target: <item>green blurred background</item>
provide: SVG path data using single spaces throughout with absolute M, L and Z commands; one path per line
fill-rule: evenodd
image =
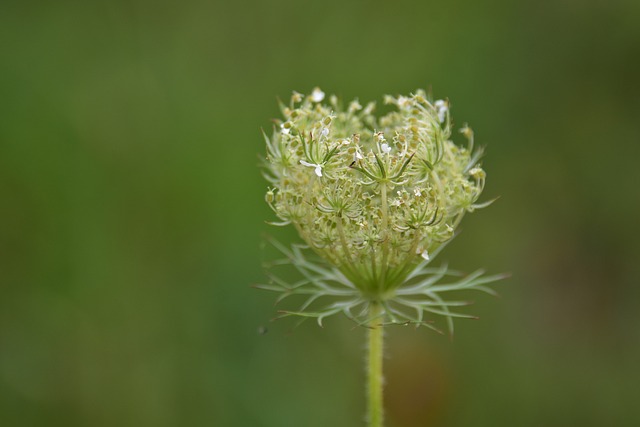
M 264 232 L 293 241 L 292 232 L 273 230 L 263 222 L 274 217 L 262 201 L 266 186 L 256 166 L 264 148 L 260 130 L 278 116 L 276 97 L 287 99 L 293 89 L 308 93 L 316 84 L 328 92 L 365 102 L 431 85 L 436 97 L 450 97 L 458 126 L 469 121 L 478 142 L 488 147 L 486 199 L 500 195 L 498 203 L 465 219 L 462 232 L 439 259 L 467 271 L 483 265 L 490 272 L 512 272 L 512 278 L 498 285 L 501 299 L 479 295 L 471 310 L 481 321 L 459 321 L 454 342 L 425 330 L 392 327 L 387 336 L 387 403 L 389 427 L 448 426 L 640 426 L 640 321 L 640 189 L 640 2 L 633 0 L 454 1 L 440 2 L 383 1 L 263 2 L 182 1 L 36 2 L 4 0 L 0 6 L 0 426 L 130 426 L 347 427 L 364 425 L 364 331 L 344 319 L 329 319 L 322 330 L 310 322 L 292 331 L 293 320 L 272 323 L 274 295 L 249 288 L 263 279 L 261 237 Z

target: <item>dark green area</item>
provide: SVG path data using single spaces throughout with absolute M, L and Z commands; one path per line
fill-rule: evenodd
M 436 97 L 449 97 L 457 124 L 470 123 L 478 144 L 487 145 L 485 199 L 502 196 L 492 207 L 464 218 L 462 233 L 438 260 L 468 271 L 483 265 L 490 272 L 512 271 L 513 277 L 499 286 L 502 299 L 474 295 L 479 321 L 458 321 L 454 343 L 427 330 L 389 329 L 386 366 L 389 426 L 640 426 L 637 392 L 640 381 L 640 262 L 640 190 L 638 184 L 640 149 L 640 3 L 636 1 L 394 1 L 252 2 L 192 1 L 28 2 L 5 0 L 0 6 L 0 426 L 131 426 L 360 427 L 364 413 L 363 332 L 346 320 L 328 319 L 323 330 L 309 322 L 288 335 L 292 319 L 271 323 L 274 296 L 248 287 L 262 280 L 260 245 L 264 231 L 292 241 L 294 233 L 272 230 L 263 221 L 274 218 L 262 200 L 266 186 L 256 166 L 264 150 L 260 129 L 278 115 L 276 97 L 287 98 L 293 89 L 307 93 L 315 86 L 363 102 L 432 85 Z

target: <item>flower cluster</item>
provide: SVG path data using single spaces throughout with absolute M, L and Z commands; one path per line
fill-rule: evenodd
M 444 302 L 439 293 L 457 289 L 475 288 L 490 292 L 484 285 L 500 276 L 482 277 L 481 273 L 457 279 L 446 285 L 437 285 L 438 280 L 460 275 L 445 269 L 431 269 L 426 265 L 453 235 L 464 214 L 489 204 L 477 202 L 485 184 L 485 173 L 479 163 L 483 150 L 474 150 L 472 130 L 465 125 L 460 131 L 468 141 L 464 148 L 451 142 L 452 125 L 449 102 L 445 100 L 432 100 L 422 89 L 409 96 L 386 96 L 384 102 L 392 106 L 392 111 L 380 117 L 374 115 L 375 103 L 362 106 L 357 99 L 345 105 L 336 96 L 330 96 L 325 104 L 325 93 L 316 87 L 308 97 L 294 91 L 289 103 L 281 105 L 283 117 L 270 136 L 265 135 L 267 149 L 265 175 L 270 184 L 265 199 L 280 220 L 279 225 L 292 224 L 311 251 L 325 262 L 311 261 L 298 246 L 290 250 L 278 245 L 288 259 L 305 277 L 299 284 L 288 284 L 271 274 L 272 282 L 261 287 L 287 294 L 304 294 L 310 297 L 299 311 L 285 313 L 322 318 L 340 311 L 355 319 L 366 320 L 368 303 L 375 302 L 384 306 L 383 316 L 391 322 L 413 322 L 424 325 L 424 311 L 454 317 L 448 307 L 460 304 Z M 317 311 L 307 311 L 310 305 L 322 296 L 332 296 L 336 301 Z M 353 311 L 358 305 L 363 306 L 359 315 Z M 407 314 L 407 306 L 414 314 Z

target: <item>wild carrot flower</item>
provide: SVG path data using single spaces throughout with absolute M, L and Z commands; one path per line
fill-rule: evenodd
M 295 92 L 289 103 L 281 105 L 282 118 L 270 136 L 265 135 L 267 153 L 264 165 L 265 176 L 269 183 L 266 200 L 282 225 L 293 224 L 305 244 L 289 248 L 273 242 L 286 258 L 273 264 L 292 264 L 299 272 L 302 280 L 289 284 L 269 270 L 270 282 L 259 287 L 281 293 L 280 300 L 290 295 L 304 295 L 306 299 L 299 308 L 281 314 L 316 318 L 319 324 L 328 316 L 340 313 L 377 331 L 385 324 L 414 324 L 440 330 L 431 320 L 432 315 L 443 315 L 452 334 L 454 317 L 473 317 L 453 310 L 466 302 L 449 300 L 445 297 L 452 291 L 470 289 L 493 293 L 486 285 L 503 277 L 499 275 L 487 276 L 480 270 L 465 276 L 444 266 L 432 268 L 429 263 L 453 237 L 464 215 L 489 204 L 479 202 L 486 175 L 480 164 L 483 149 L 474 149 L 473 131 L 465 125 L 461 130 L 468 143 L 462 147 L 453 142 L 449 101 L 433 100 L 422 89 L 408 96 L 385 96 L 385 102 L 396 108 L 381 117 L 374 116 L 375 104 L 370 102 L 363 108 L 356 99 L 346 106 L 333 95 L 325 105 L 325 93 L 316 87 L 308 97 Z M 371 333 L 370 372 L 379 369 L 379 374 L 370 374 L 370 425 L 381 425 L 381 380 L 381 332 Z
M 288 285 L 272 275 L 272 283 L 261 286 L 287 295 L 302 294 L 310 297 L 301 309 L 283 313 L 317 317 L 320 324 L 327 315 L 343 313 L 361 323 L 369 322 L 369 305 L 374 302 L 383 306 L 379 318 L 381 323 L 413 323 L 435 328 L 424 315 L 439 314 L 448 318 L 452 330 L 452 317 L 472 317 L 450 311 L 463 302 L 446 302 L 443 295 L 453 290 L 470 288 L 493 293 L 484 285 L 501 277 L 484 275 L 481 270 L 463 278 L 445 267 L 429 268 L 429 263 L 451 238 L 465 213 L 490 204 L 477 202 L 485 184 L 485 173 L 479 162 L 483 150 L 474 150 L 473 132 L 466 125 L 461 131 L 468 141 L 465 147 L 451 142 L 452 127 L 448 100 L 432 101 L 421 89 L 409 96 L 385 97 L 385 102 L 397 108 L 382 117 L 375 117 L 373 103 L 363 110 L 357 99 L 344 108 L 336 97 L 330 97 L 330 104 L 320 104 L 326 97 L 322 90 L 316 87 L 308 97 L 295 92 L 288 105 L 280 105 L 284 118 L 271 136 L 265 136 L 267 151 L 264 173 L 271 185 L 267 198 L 269 205 L 284 224 L 293 224 L 306 244 L 289 249 L 277 244 L 287 258 L 302 274 L 304 282 Z M 320 263 L 305 254 L 307 248 L 321 258 Z M 325 305 L 321 304 L 322 297 L 334 297 Z

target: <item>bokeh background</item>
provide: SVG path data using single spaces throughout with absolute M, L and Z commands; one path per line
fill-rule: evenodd
M 3 0 L 0 6 L 0 426 L 114 426 L 347 427 L 364 425 L 364 332 L 344 319 L 329 319 L 322 330 L 310 322 L 292 330 L 293 320 L 272 321 L 274 295 L 249 287 L 263 280 L 263 232 L 287 241 L 296 239 L 292 232 L 274 230 L 263 222 L 274 218 L 262 200 L 266 186 L 256 165 L 264 147 L 259 128 L 269 129 L 278 112 L 276 97 L 287 99 L 293 89 L 308 93 L 313 87 L 365 102 L 427 86 L 451 101 L 456 124 L 469 123 L 488 150 L 486 198 L 501 196 L 497 203 L 464 219 L 462 233 L 438 260 L 468 271 L 483 265 L 490 272 L 512 272 L 512 278 L 498 285 L 499 300 L 479 294 L 472 309 L 482 320 L 458 322 L 454 342 L 425 330 L 400 327 L 389 329 L 386 366 L 388 426 L 640 426 L 640 321 L 640 173 L 640 1 L 630 0 L 345 1 L 74 1 L 38 2 Z

